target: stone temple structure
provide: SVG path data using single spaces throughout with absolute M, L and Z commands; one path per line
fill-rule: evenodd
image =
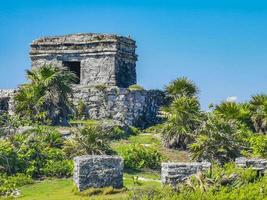
M 133 125 L 143 127 L 159 122 L 157 115 L 159 107 L 165 103 L 163 92 L 158 90 L 132 90 L 128 87 L 137 83 L 136 71 L 136 66 L 137 56 L 135 52 L 136 46 L 135 41 L 127 37 L 108 34 L 73 34 L 69 35 L 50 37 L 46 37 L 34 40 L 31 44 L 30 56 L 33 68 L 37 68 L 46 64 L 51 64 L 58 67 L 65 67 L 76 74 L 78 79 L 73 86 L 74 93 L 71 98 L 75 106 L 81 100 L 86 106 L 86 117 L 92 119 L 111 119 L 120 121 L 129 125 Z M 4 91 L 0 92 L 0 98 Z

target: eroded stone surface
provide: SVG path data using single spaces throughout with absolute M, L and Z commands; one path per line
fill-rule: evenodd
M 76 87 L 74 90 L 73 99 L 74 105 L 77 105 L 80 100 L 84 102 L 86 106 L 87 117 L 91 119 L 111 119 L 120 121 L 128 125 L 132 125 L 140 127 L 146 127 L 149 125 L 157 123 L 160 121 L 159 117 L 157 116 L 160 106 L 164 105 L 165 103 L 164 93 L 158 90 L 148 90 L 130 91 L 129 89 L 116 87 L 99 88 L 95 87 Z
M 122 157 L 102 155 L 104 156 L 85 155 L 87 156 L 74 157 L 74 181 L 80 192 L 90 187 L 97 188 L 107 187 L 111 186 L 115 188 L 123 188 L 123 161 Z
M 240 157 L 235 160 L 235 162 L 238 167 L 247 168 L 251 167 L 252 169 L 260 171 L 265 171 L 266 173 L 267 169 L 267 159 L 254 158 L 250 158 Z
M 15 90 L 13 89 L 0 89 L 0 112 L 8 112 L 9 114 L 13 114 L 14 110 L 14 98 Z
M 129 38 L 115 35 L 99 34 L 94 34 L 91 33 L 87 34 L 78 34 L 41 38 L 32 42 L 31 47 L 30 55 L 33 67 L 38 67 L 48 63 L 58 67 L 63 67 L 65 62 L 71 62 L 73 61 L 80 62 L 80 85 L 93 85 L 102 84 L 121 87 L 127 87 L 136 83 L 136 64 L 137 56 L 135 53 L 135 47 L 136 49 L 135 41 Z
M 200 171 L 204 171 L 210 169 L 211 165 L 211 163 L 207 162 L 194 162 L 190 163 L 180 162 L 178 163 L 162 163 L 161 174 L 161 178 L 162 184 L 169 184 L 174 186 L 184 181 L 190 176 Z

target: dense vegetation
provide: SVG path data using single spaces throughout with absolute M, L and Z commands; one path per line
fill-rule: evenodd
M 209 112 L 202 112 L 198 97 L 199 89 L 192 81 L 184 77 L 179 78 L 168 85 L 165 90 L 168 105 L 161 108 L 160 112 L 163 122 L 140 132 L 137 128 L 114 123 L 108 120 L 104 121 L 86 120 L 85 104 L 80 100 L 75 108 L 69 101 L 68 97 L 71 93 L 71 83 L 76 80 L 74 75 L 65 69 L 59 69 L 49 65 L 26 72 L 30 82 L 20 87 L 15 99 L 16 115 L 10 116 L 6 113 L 0 113 L 0 196 L 20 195 L 17 188 L 48 177 L 59 178 L 66 178 L 71 176 L 73 171 L 72 157 L 87 154 L 99 155 L 104 154 L 119 155 L 124 158 L 125 170 L 132 173 L 132 178 L 127 177 L 127 181 L 131 180 L 133 185 L 139 186 L 130 190 L 117 191 L 132 199 L 201 199 L 263 199 L 266 195 L 267 176 L 262 177 L 251 169 L 240 169 L 235 167 L 232 161 L 239 156 L 267 158 L 267 95 L 261 94 L 252 96 L 248 102 L 242 103 L 224 101 L 217 105 L 211 105 Z M 175 189 L 167 187 L 162 189 L 154 178 L 149 177 L 149 181 L 156 183 L 157 187 L 141 187 L 142 183 L 138 178 L 149 172 L 155 173 L 158 180 L 161 161 L 188 160 L 188 158 L 180 159 L 181 152 L 190 155 L 190 159 L 199 161 L 206 160 L 217 164 L 211 171 L 193 176 Z M 61 129 L 67 129 L 71 134 L 70 138 L 62 138 Z M 129 90 L 143 90 L 141 86 L 133 85 Z M 50 125 L 70 124 L 70 127 L 59 127 Z M 87 195 L 95 193 L 95 191 L 90 191 Z M 106 193 L 104 190 L 99 193 Z

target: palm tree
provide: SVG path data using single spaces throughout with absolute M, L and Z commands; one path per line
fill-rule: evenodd
M 212 162 L 217 160 L 219 163 L 223 163 L 232 160 L 238 156 L 243 147 L 242 143 L 239 139 L 239 133 L 238 129 L 239 125 L 237 121 L 233 120 L 229 120 L 221 117 L 210 112 L 206 121 L 200 127 L 197 132 L 198 137 L 194 143 L 190 145 L 190 151 L 193 159 L 202 160 L 207 160 Z
M 237 120 L 245 125 L 250 128 L 253 129 L 252 124 L 250 118 L 251 118 L 250 105 L 247 103 L 243 103 L 229 102 L 225 101 L 215 107 L 214 112 L 214 114 L 218 115 L 226 119 L 231 120 Z
M 77 78 L 75 74 L 64 68 L 58 68 L 51 65 L 44 65 L 44 66 L 27 71 L 27 77 L 30 82 L 21 86 L 18 91 L 15 97 L 15 106 L 16 112 L 19 116 L 24 117 L 34 122 L 39 122 L 43 124 L 53 124 L 66 123 L 66 117 L 69 111 L 69 106 L 68 95 L 72 92 L 71 85 Z
M 170 148 L 179 148 L 186 149 L 188 144 L 191 142 L 194 137 L 194 132 L 201 123 L 201 118 L 203 115 L 200 110 L 200 105 L 198 99 L 195 97 L 189 97 L 183 96 L 174 100 L 171 105 L 162 108 L 160 112 L 162 118 L 166 118 L 166 122 L 163 124 L 162 133 L 163 146 Z
M 250 101 L 251 119 L 252 121 L 256 132 L 261 133 L 267 133 L 267 95 L 263 94 L 257 94 L 259 95 L 252 96 L 252 98 Z
M 181 77 L 173 81 L 167 86 L 166 86 L 165 90 L 169 96 L 173 97 L 174 98 L 178 98 L 184 96 L 191 97 L 195 97 L 199 93 L 199 89 L 198 88 L 193 81 L 192 81 L 185 77 Z

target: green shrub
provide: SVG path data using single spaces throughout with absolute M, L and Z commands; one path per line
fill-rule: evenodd
M 67 162 L 68 158 L 62 149 L 63 143 L 62 135 L 53 128 L 49 127 L 36 127 L 22 134 L 18 134 L 11 137 L 5 140 L 0 140 L 0 171 L 10 174 L 21 173 L 27 174 L 32 177 L 48 176 L 58 176 L 58 177 L 71 175 L 71 167 Z M 61 167 L 59 163 L 63 164 Z M 65 162 L 66 166 L 63 165 Z
M 254 155 L 257 156 L 264 157 L 262 158 L 267 158 L 267 135 L 255 134 L 253 134 L 248 140 L 249 143 Z
M 82 128 L 78 128 L 74 130 L 74 137 L 68 141 L 65 142 L 64 148 L 63 148 L 65 153 L 70 156 L 76 156 L 88 154 L 91 155 L 111 154 L 114 152 L 113 151 L 109 145 L 109 141 L 111 136 L 112 131 L 112 127 L 111 129 L 103 129 L 102 125 L 98 123 L 94 124 L 88 125 Z
M 161 154 L 154 148 L 152 147 L 146 147 L 142 145 L 132 144 L 133 145 L 129 145 L 119 146 L 118 151 L 119 155 L 123 157 L 125 167 L 131 169 L 140 169 L 145 168 L 158 169 L 160 166 L 162 158 Z
M 43 169 L 43 174 L 48 177 L 56 177 L 60 178 L 65 177 L 70 177 L 72 175 L 73 171 L 73 162 L 72 160 L 68 160 L 56 161 L 49 160 L 46 164 Z
M 29 176 L 22 174 L 17 174 L 13 176 L 8 176 L 4 174 L 0 174 L 0 196 L 8 196 L 13 194 L 17 188 L 23 186 L 23 185 L 32 184 L 33 182 L 33 180 Z
M 143 87 L 136 84 L 130 86 L 127 88 L 131 91 L 142 91 L 145 89 Z
M 14 148 L 14 147 L 11 142 L 4 140 L 0 140 L 0 172 L 8 173 L 10 174 L 14 173 L 18 170 L 17 167 L 19 160 L 18 156 L 15 151 Z

